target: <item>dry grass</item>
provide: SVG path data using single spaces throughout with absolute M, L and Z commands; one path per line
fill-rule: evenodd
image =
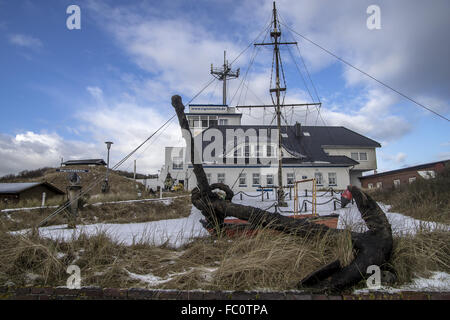
M 225 237 L 209 237 L 197 239 L 177 250 L 166 245 L 158 246 L 138 241 L 131 246 L 115 243 L 104 233 L 91 236 L 82 235 L 70 241 L 51 240 L 30 236 L 11 235 L 7 232 L 19 227 L 2 218 L 0 222 L 0 285 L 9 284 L 32 286 L 65 286 L 68 275 L 66 271 L 68 265 L 75 264 L 81 267 L 82 286 L 121 287 L 146 287 L 170 289 L 243 290 L 268 289 L 273 290 L 286 290 L 295 289 L 297 282 L 311 272 L 337 258 L 345 265 L 352 261 L 353 255 L 348 232 L 333 238 L 329 236 L 300 238 L 263 229 L 252 237 L 241 236 L 232 239 Z M 393 255 L 390 263 L 398 277 L 398 286 L 407 283 L 417 275 L 425 276 L 432 271 L 450 272 L 450 237 L 448 231 L 438 230 L 432 231 L 418 230 L 416 235 L 395 237 Z M 190 209 L 190 198 L 179 198 L 169 205 L 152 202 L 146 203 L 87 206 L 81 214 L 87 223 L 102 221 L 116 223 L 149 221 L 189 215 Z M 432 194 L 419 192 L 422 203 L 432 203 L 444 200 L 434 190 Z M 19 213 L 23 220 L 30 219 L 31 213 Z
M 65 286 L 69 275 L 65 272 L 69 264 L 76 264 L 81 268 L 82 286 L 121 287 L 145 287 L 169 289 L 244 290 L 266 289 L 275 290 L 286 290 L 295 289 L 299 280 L 318 268 L 336 259 L 340 259 L 344 265 L 350 263 L 353 254 L 347 232 L 336 238 L 328 236 L 303 238 L 262 230 L 253 237 L 238 237 L 231 239 L 224 237 L 208 237 L 196 240 L 178 249 L 138 242 L 131 246 L 115 243 L 103 233 L 91 236 L 82 235 L 71 241 L 49 240 L 31 236 L 9 235 L 3 226 L 0 235 L 0 285 L 13 283 L 22 286 Z M 448 232 L 437 231 L 429 233 L 420 233 L 415 236 L 395 238 L 393 255 L 391 263 L 399 278 L 399 285 L 408 282 L 416 275 L 425 275 L 431 271 L 439 271 L 450 272 L 450 244 Z M 160 280 L 160 282 L 152 282 L 136 279 L 130 273 Z
M 96 206 L 89 205 L 79 210 L 79 224 L 105 223 L 134 223 L 155 221 L 165 219 L 170 219 L 186 217 L 190 214 L 192 205 L 189 197 L 174 198 L 171 203 L 167 204 L 157 201 L 110 204 L 105 204 Z M 55 208 L 44 208 L 42 209 L 17 211 L 13 212 L 0 213 L 0 220 L 8 230 L 12 231 L 31 228 L 37 224 L 56 210 Z M 53 218 L 47 225 L 58 225 L 67 223 L 66 213 L 62 213 Z
M 437 174 L 436 178 L 432 179 L 419 179 L 408 185 L 403 185 L 398 188 L 387 190 L 375 190 L 370 192 L 374 199 L 381 202 L 392 205 L 392 211 L 398 212 L 417 219 L 437 222 L 450 223 L 450 164 L 443 171 Z

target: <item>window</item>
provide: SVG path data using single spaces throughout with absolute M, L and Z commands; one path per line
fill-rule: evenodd
M 250 147 L 247 143 L 245 146 L 245 156 L 246 158 L 250 157 Z
M 352 152 L 351 154 L 351 158 L 354 160 L 367 161 L 368 159 L 367 152 Z
M 213 126 L 217 126 L 218 122 L 217 118 L 213 119 L 215 118 L 210 118 L 209 121 L 209 127 Z
M 211 173 L 207 173 L 206 176 L 207 176 L 208 184 L 211 184 Z
M 328 174 L 328 184 L 331 186 L 336 186 L 337 184 L 337 177 L 336 173 L 332 172 L 331 172 L 329 173 Z
M 319 185 L 323 185 L 323 176 L 321 172 L 315 172 L 315 176 L 316 184 Z
M 371 183 L 369 183 L 368 186 L 369 189 L 373 189 L 373 184 Z
M 307 179 L 307 176 L 303 175 L 302 178 L 303 180 Z
M 377 188 L 382 188 L 382 182 L 377 182 L 376 185 Z
M 392 182 L 394 183 L 394 187 L 399 187 L 400 185 L 400 180 L 398 179 L 396 179 Z
M 412 177 L 410 178 L 409 179 L 409 183 L 414 183 L 412 182 L 416 181 L 416 177 Z
M 367 161 L 367 153 L 365 152 L 360 152 L 359 155 L 359 160 L 363 161 Z
M 274 180 L 272 179 L 274 179 L 272 174 L 269 174 L 266 176 L 266 180 L 267 186 L 273 186 L 274 182 Z
M 208 116 L 201 116 L 201 127 L 203 128 L 207 128 L 208 126 Z
M 225 173 L 218 173 L 217 176 L 217 182 L 220 183 L 225 183 Z
M 228 119 L 219 119 L 219 125 L 228 125 Z
M 183 168 L 183 158 L 181 157 L 174 157 L 173 160 L 173 170 L 182 170 Z
M 260 174 L 258 173 L 253 173 L 252 178 L 253 178 L 252 181 L 252 185 L 255 186 L 260 186 Z
M 246 173 L 241 173 L 239 176 L 239 186 L 244 187 L 246 186 Z
M 272 145 L 267 145 L 266 153 L 267 157 L 272 157 L 274 156 L 273 147 Z
M 293 185 L 294 183 L 294 173 L 287 173 L 287 185 Z

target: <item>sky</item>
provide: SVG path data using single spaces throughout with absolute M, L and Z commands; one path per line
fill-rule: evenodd
M 220 104 L 222 100 L 221 82 L 215 81 L 198 94 L 211 79 L 210 67 L 222 65 L 224 49 L 234 69 L 240 68 L 241 78 L 229 81 L 228 100 L 230 105 L 271 103 L 269 92 L 271 75 L 272 53 L 270 47 L 254 47 L 252 43 L 269 40 L 266 30 L 271 18 L 272 1 L 196 0 L 147 1 L 103 0 L 34 0 L 0 0 L 0 176 L 47 166 L 58 167 L 61 159 L 106 158 L 105 141 L 114 141 L 111 151 L 111 165 L 115 164 L 153 133 L 174 114 L 170 101 L 172 95 L 179 94 L 184 102 Z M 407 96 L 446 117 L 450 118 L 450 38 L 449 1 L 315 0 L 278 0 L 277 5 L 281 22 L 282 41 L 297 41 L 298 46 L 285 46 L 281 51 L 287 90 L 285 103 L 322 102 L 319 115 L 317 107 L 285 109 L 284 117 L 289 124 L 297 121 L 307 125 L 344 126 L 379 142 L 383 146 L 377 150 L 378 172 L 450 158 L 450 123 L 344 64 L 298 35 L 302 35 Z M 134 158 L 140 173 L 156 173 L 164 163 L 164 147 L 184 145 L 176 118 L 118 169 L 132 171 Z M 274 116 L 271 110 L 244 111 L 243 124 L 269 124 Z M 71 19 L 72 11 L 66 12 L 70 4 L 80 7 L 80 29 L 69 29 L 66 21 Z M 380 29 L 369 29 L 367 23 L 373 13 L 366 10 L 373 3 L 380 8 Z

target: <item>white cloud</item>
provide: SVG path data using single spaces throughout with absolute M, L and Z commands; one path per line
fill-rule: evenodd
M 65 140 L 56 133 L 37 133 L 30 131 L 26 132 L 12 136 L 0 134 L 0 157 L 2 160 L 2 164 L 0 167 L 0 175 L 15 173 L 25 170 L 31 170 L 47 166 L 58 167 L 62 156 L 66 159 L 71 158 L 75 159 L 88 157 L 91 158 L 100 156 L 94 143 L 86 143 L 77 141 Z
M 402 164 L 405 163 L 407 156 L 407 154 L 403 152 L 399 152 L 395 154 L 387 154 L 383 152 L 381 152 L 381 159 L 385 161 L 392 162 L 398 165 L 398 164 Z
M 44 46 L 43 45 L 42 41 L 39 39 L 28 35 L 22 34 L 11 34 L 10 36 L 9 34 L 9 39 L 10 43 L 11 43 L 18 46 L 23 47 L 34 49 L 39 49 Z

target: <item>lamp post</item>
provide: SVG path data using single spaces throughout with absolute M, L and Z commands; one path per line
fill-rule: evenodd
M 113 142 L 108 141 L 104 143 L 107 145 L 107 167 L 105 180 L 104 187 L 102 191 L 104 192 L 108 192 L 109 190 L 109 184 L 108 179 L 109 167 L 110 149 Z

